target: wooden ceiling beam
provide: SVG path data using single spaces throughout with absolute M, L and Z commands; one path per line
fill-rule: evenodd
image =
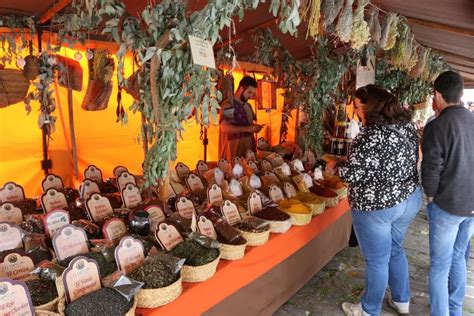
M 407 16 L 408 23 L 424 26 L 438 30 L 440 30 L 463 35 L 474 37 L 474 31 L 462 28 L 444 24 L 436 22 L 425 20 Z
M 59 0 L 54 4 L 45 12 L 39 17 L 40 24 L 43 24 L 50 20 L 52 17 L 63 9 L 70 4 L 71 0 Z

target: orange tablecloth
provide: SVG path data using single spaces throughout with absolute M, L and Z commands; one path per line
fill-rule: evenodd
M 328 209 L 322 214 L 315 217 L 307 226 L 293 226 L 286 234 L 271 234 L 270 239 L 265 245 L 257 247 L 248 247 L 244 258 L 236 261 L 229 261 L 221 260 L 218 266 L 216 274 L 209 280 L 199 283 L 183 283 L 184 289 L 182 295 L 175 301 L 165 306 L 154 309 L 137 309 L 138 315 L 200 315 L 239 290 L 252 282 L 284 261 L 313 240 L 346 213 L 350 209 L 346 198 L 335 207 Z

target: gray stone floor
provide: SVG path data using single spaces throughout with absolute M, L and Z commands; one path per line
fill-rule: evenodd
M 358 247 L 354 248 L 346 248 L 333 258 L 331 262 L 317 274 L 286 303 L 274 314 L 275 316 L 344 315 L 340 307 L 343 301 L 358 302 L 364 287 L 364 263 Z M 428 296 L 428 280 L 429 258 L 428 233 L 428 224 L 425 210 L 423 208 L 410 226 L 406 238 L 405 247 L 410 267 L 410 280 L 412 295 L 410 310 L 412 315 L 429 315 Z M 463 316 L 474 316 L 474 238 L 471 244 L 471 255 L 468 265 L 468 284 L 464 307 Z M 381 315 L 397 315 L 384 301 Z

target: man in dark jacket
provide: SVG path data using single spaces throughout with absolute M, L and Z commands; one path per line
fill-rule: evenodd
M 429 202 L 428 211 L 430 230 L 429 236 L 430 242 L 430 269 L 429 282 L 431 315 L 444 316 L 462 315 L 462 305 L 465 293 L 466 281 L 466 262 L 464 256 L 467 245 L 474 232 L 474 115 L 461 105 L 460 99 L 463 93 L 463 80 L 457 72 L 448 71 L 441 74 L 435 81 L 434 107 L 438 110 L 439 116 L 425 127 L 423 139 L 422 183 Z

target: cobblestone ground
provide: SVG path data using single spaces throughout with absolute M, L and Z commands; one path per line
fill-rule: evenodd
M 344 315 L 340 307 L 343 301 L 358 302 L 364 286 L 364 263 L 358 247 L 354 248 L 346 248 L 333 258 L 331 262 L 317 274 L 286 303 L 274 314 L 275 316 Z M 428 280 L 429 258 L 428 233 L 428 223 L 425 209 L 423 208 L 410 226 L 405 241 L 405 248 L 410 268 L 410 283 L 412 294 L 410 309 L 412 315 L 429 315 L 428 296 Z M 464 307 L 463 316 L 474 316 L 474 238 L 471 243 L 471 254 L 468 264 L 468 284 Z M 384 302 L 381 315 L 398 315 Z

